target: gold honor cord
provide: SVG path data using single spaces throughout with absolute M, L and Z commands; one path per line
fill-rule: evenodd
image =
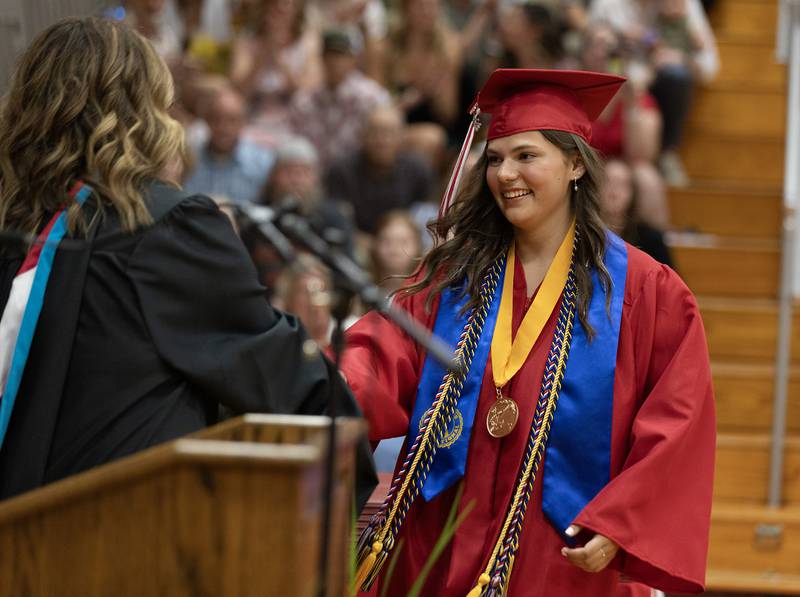
M 491 345 L 491 358 L 495 387 L 501 390 L 523 365 L 557 303 L 565 286 L 570 269 L 576 224 L 573 220 L 549 268 L 534 300 L 527 312 L 512 343 L 512 324 L 515 254 L 514 242 L 510 247 L 507 262 L 498 317 Z
M 410 469 L 404 480 L 387 519 L 377 539 L 372 546 L 371 552 L 359 567 L 356 573 L 356 586 L 361 587 L 376 563 L 378 555 L 383 549 L 386 538 L 401 502 L 410 482 L 414 479 L 413 473 L 417 468 L 424 452 L 421 448 L 415 456 Z M 430 441 L 429 437 L 438 417 L 446 396 L 453 379 L 453 374 L 449 373 L 443 390 L 440 394 L 442 399 L 438 401 L 431 416 L 431 421 L 424 433 L 422 440 L 423 447 Z
M 465 375 L 449 371 L 445 376 L 429 411 L 411 448 L 402 469 L 394 479 L 386 500 L 362 534 L 358 544 L 356 582 L 364 590 L 368 590 L 376 578 L 383 563 L 394 543 L 395 536 L 424 481 L 436 451 L 436 447 L 445 429 L 446 422 L 460 397 Z M 496 292 L 504 255 L 499 255 L 497 260 L 487 273 L 482 284 L 480 305 L 471 312 L 456 349 L 457 359 L 463 363 L 467 369 L 471 366 L 477 341 L 481 334 L 488 310 Z
M 572 331 L 572 318 L 570 318 L 565 332 L 566 336 L 559 352 L 555 379 L 550 390 L 547 404 L 542 423 L 536 436 L 532 455 L 517 486 L 514 497 L 495 545 L 491 556 L 475 587 L 468 593 L 467 597 L 479 597 L 491 580 L 490 575 L 516 513 L 527 488 L 535 482 L 538 465 L 541 459 L 536 457 L 543 450 L 552 420 L 567 359 Z M 507 590 L 508 577 L 502 594 Z

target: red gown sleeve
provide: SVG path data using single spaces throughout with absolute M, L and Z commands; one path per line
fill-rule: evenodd
M 586 529 L 607 536 L 621 546 L 622 553 L 612 564 L 624 575 L 658 589 L 686 593 L 702 593 L 705 578 L 715 453 L 715 412 L 708 352 L 703 325 L 694 297 L 674 272 L 665 266 L 649 266 L 645 275 L 629 277 L 624 310 L 617 364 L 612 432 L 612 478 L 606 487 L 588 504 L 574 522 Z M 637 251 L 630 259 L 641 262 Z
M 346 331 L 347 344 L 340 366 L 369 424 L 369 438 L 372 442 L 406 435 L 424 359 L 426 354 L 410 337 L 386 317 L 375 312 L 369 312 Z M 428 292 L 424 291 L 410 296 L 398 296 L 394 304 L 406 310 L 417 320 L 429 329 L 433 327 L 438 307 L 438 296 L 428 308 L 425 304 Z

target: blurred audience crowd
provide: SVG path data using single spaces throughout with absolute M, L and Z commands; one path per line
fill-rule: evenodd
M 610 228 L 665 263 L 671 261 L 662 234 L 670 224 L 665 189 L 690 183 L 678 154 L 695 88 L 715 77 L 719 55 L 707 16 L 710 0 L 201 0 L 127 0 L 107 11 L 108 17 L 127 21 L 151 41 L 173 70 L 177 92 L 175 115 L 185 126 L 191 156 L 180 177 L 186 190 L 212 195 L 237 223 L 271 298 L 278 306 L 298 314 L 320 345 L 329 342 L 335 288 L 330 274 L 317 259 L 304 255 L 290 268 L 266 239 L 240 220 L 237 204 L 258 203 L 303 214 L 322 235 L 360 263 L 388 296 L 410 274 L 431 242 L 424 226 L 436 216 L 440 196 L 469 123 L 468 111 L 476 93 L 493 69 L 502 67 L 582 69 L 624 74 L 629 81 L 595 126 L 593 143 L 608 160 L 608 179 L 602 194 L 604 215 Z M 480 131 L 474 147 L 481 150 Z

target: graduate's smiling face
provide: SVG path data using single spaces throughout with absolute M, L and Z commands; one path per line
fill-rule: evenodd
M 571 217 L 570 190 L 574 180 L 581 177 L 585 171 L 581 162 L 568 156 L 559 148 L 550 142 L 539 131 L 529 131 L 491 140 L 487 147 L 488 162 L 486 175 L 487 185 L 506 219 L 519 231 L 530 232 L 551 225 L 559 226 Z

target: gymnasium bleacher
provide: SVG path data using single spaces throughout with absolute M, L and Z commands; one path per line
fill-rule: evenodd
M 674 228 L 672 246 L 679 272 L 699 298 L 712 360 L 718 420 L 718 447 L 712 529 L 707 581 L 710 595 L 800 595 L 800 405 L 799 400 L 800 327 L 795 313 L 792 332 L 792 358 L 781 508 L 767 508 L 767 500 L 778 317 L 777 297 L 780 278 L 783 174 L 786 129 L 787 69 L 774 60 L 779 0 L 719 0 L 710 16 L 721 55 L 721 71 L 716 81 L 698 91 L 682 156 L 693 183 L 689 189 L 672 189 L 669 196 Z

